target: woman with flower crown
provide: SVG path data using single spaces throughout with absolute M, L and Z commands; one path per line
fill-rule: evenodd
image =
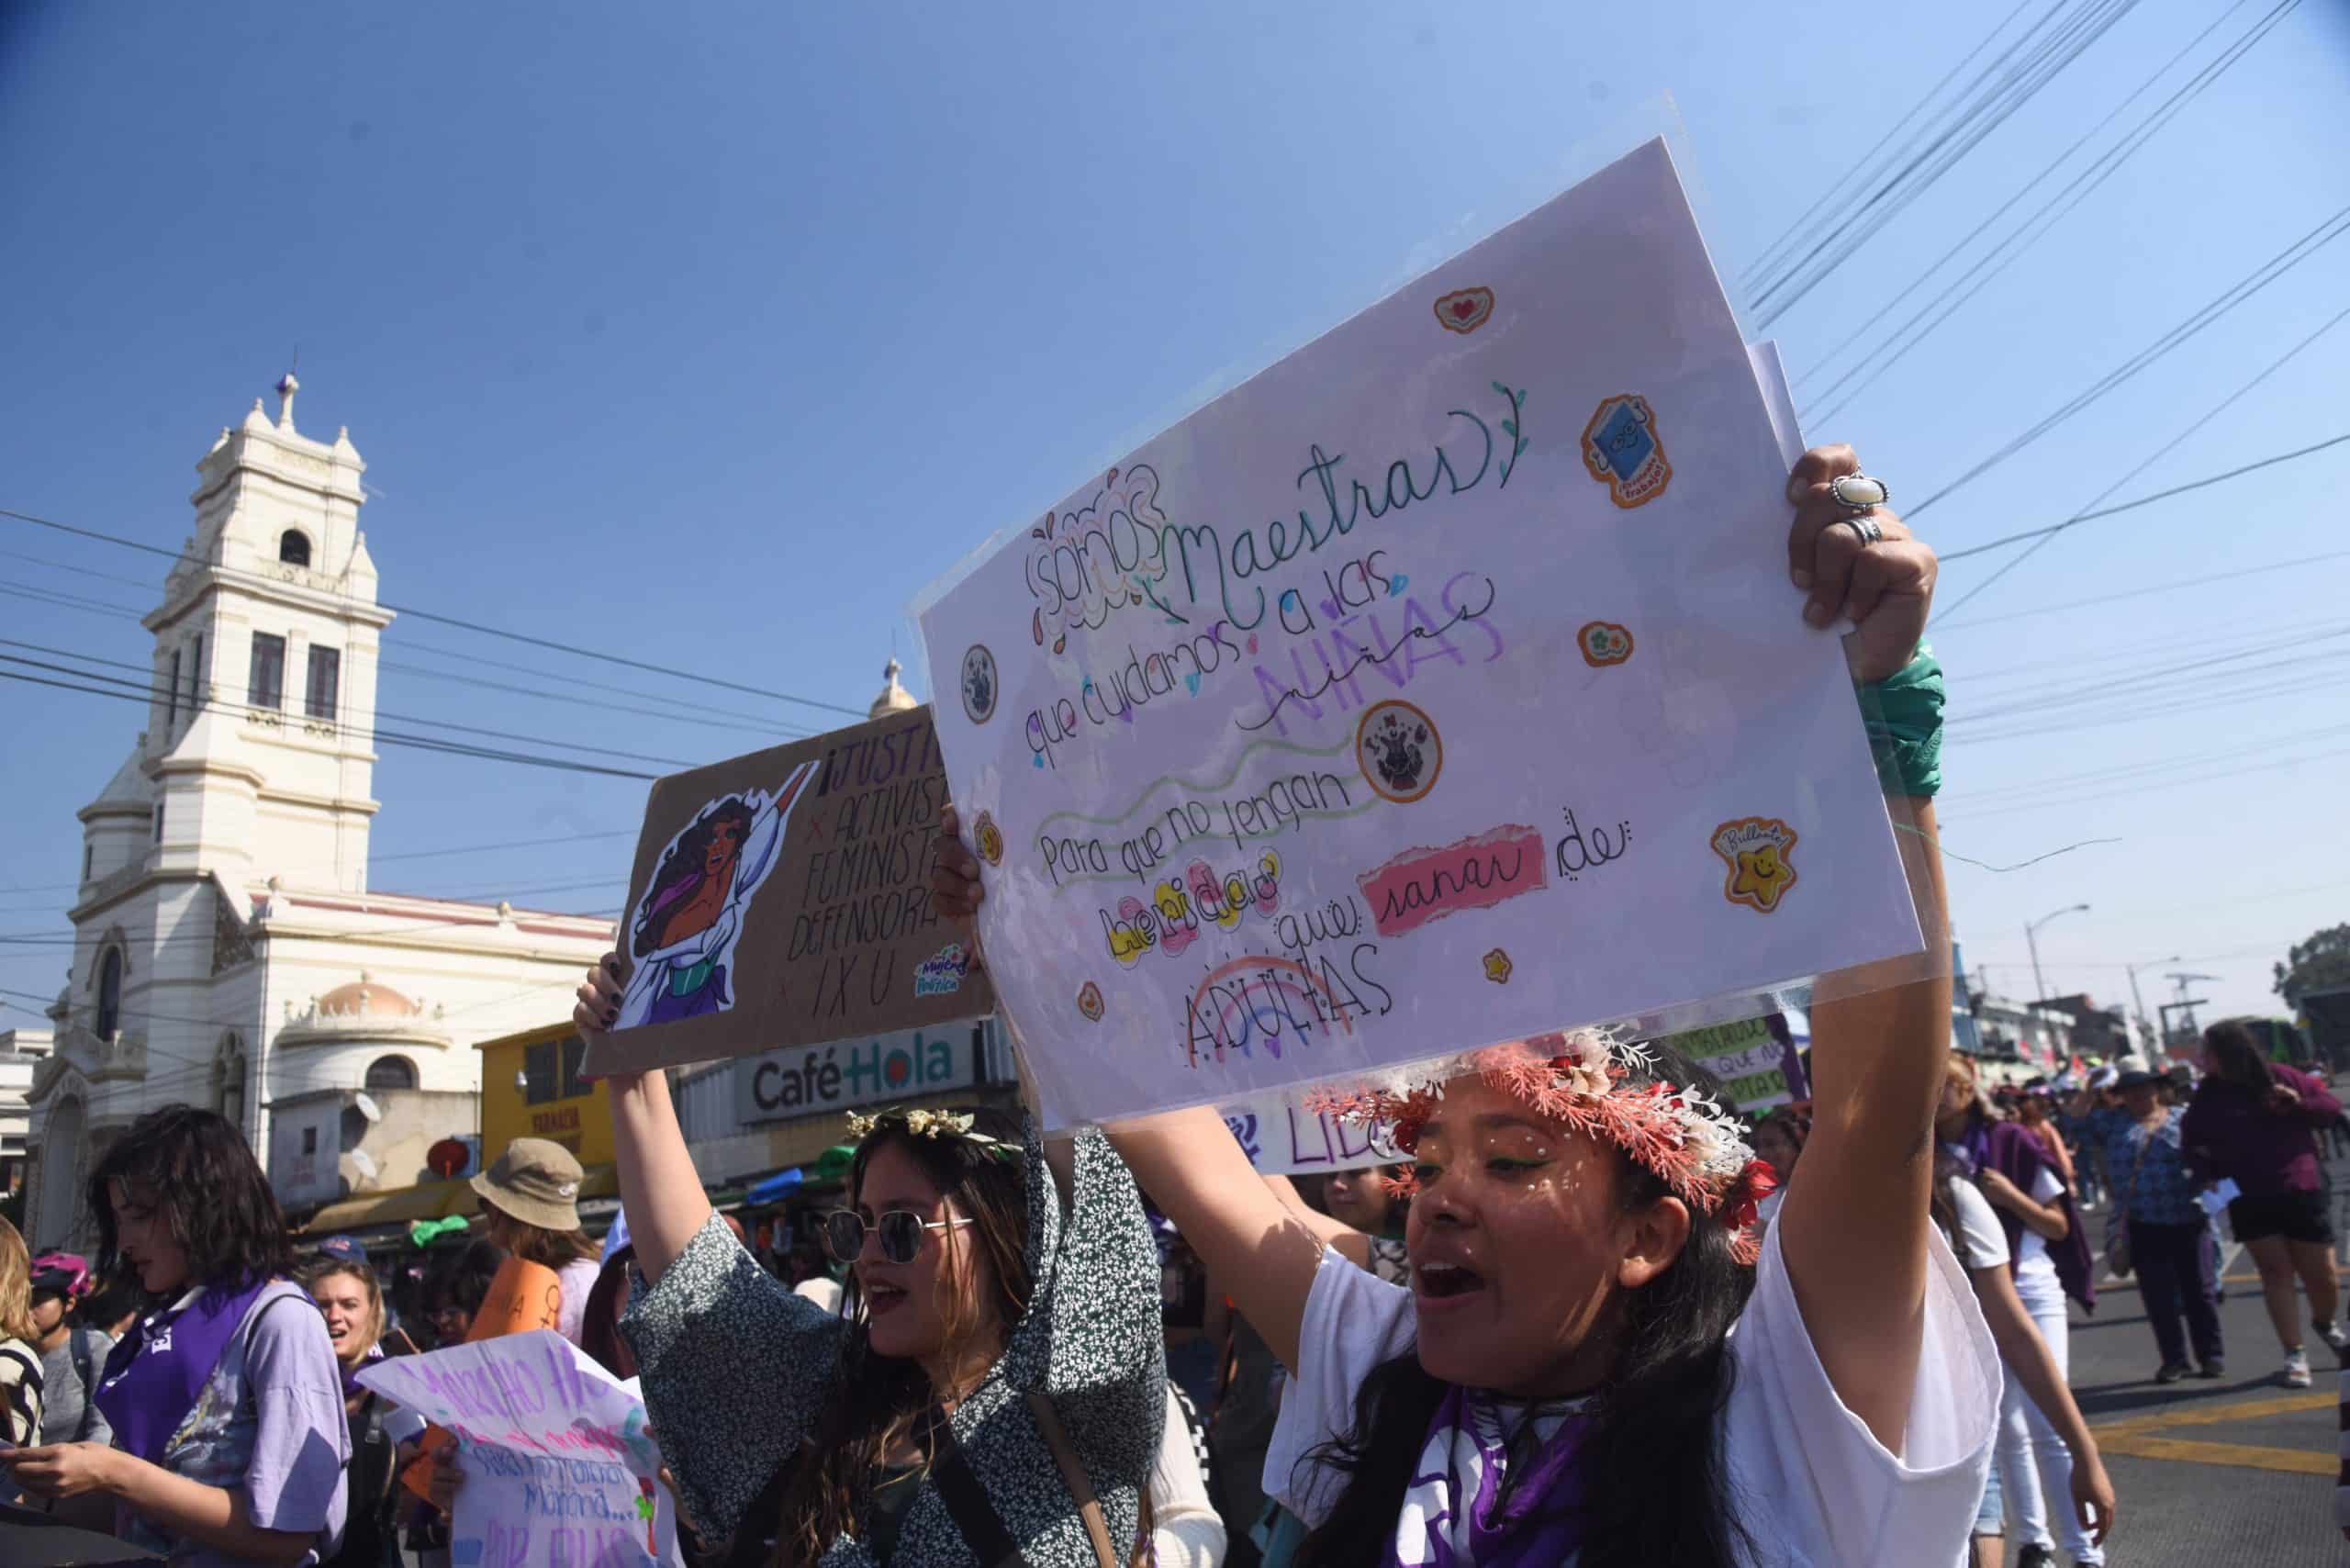
M 1225 1541 L 1181 1421 L 1169 1429 L 1157 1248 L 1131 1177 L 1099 1131 L 1051 1145 L 994 1110 L 886 1109 L 850 1117 L 857 1146 L 843 1206 L 825 1215 L 825 1244 L 850 1269 L 843 1309 L 828 1312 L 767 1273 L 711 1210 L 695 1171 L 662 1072 L 610 1078 L 621 1189 L 642 1282 L 621 1327 L 635 1353 L 651 1424 L 692 1525 L 710 1540 L 734 1538 L 730 1562 L 765 1561 L 776 1568 L 994 1568 L 1013 1552 L 1032 1568 L 1120 1568 L 1151 1551 L 1162 1568 L 1214 1568 Z M 613 954 L 580 986 L 574 1021 L 588 1033 L 611 1027 L 622 1006 L 622 967 Z
M 1808 451 L 1792 474 L 1788 571 L 1815 627 L 1847 618 L 1856 679 L 1873 687 L 1880 769 L 1917 824 L 1902 837 L 1930 960 L 1824 982 L 1813 1010 L 1814 1127 L 1774 1224 L 1758 1242 L 1753 1211 L 1772 1182 L 1698 1070 L 1673 1051 L 1584 1031 L 1514 1043 L 1433 1064 L 1411 1078 L 1331 1096 L 1326 1108 L 1382 1121 L 1412 1158 L 1407 1288 L 1344 1262 L 1331 1231 L 1270 1193 L 1213 1111 L 1158 1114 L 1108 1129 L 1125 1162 L 1294 1374 L 1265 1469 L 1265 1486 L 1309 1524 L 1298 1568 L 1673 1564 L 1677 1568 L 1960 1563 L 1984 1483 L 2001 1387 L 1998 1356 L 1964 1276 L 1929 1216 L 1933 1123 L 1952 1017 L 1942 891 L 1931 801 L 1940 725 L 1940 672 L 1919 648 L 1935 574 L 1935 556 L 1887 511 L 1874 511 L 1879 539 L 1854 526 L 1831 481 L 1858 472 L 1849 447 Z M 980 900 L 978 860 L 949 839 L 934 881 L 941 908 L 962 914 Z

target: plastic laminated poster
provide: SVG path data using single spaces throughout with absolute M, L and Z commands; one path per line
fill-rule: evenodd
M 1772 1011 L 1816 975 L 1922 950 L 1922 940 L 1838 636 L 1805 628 L 1785 567 L 1788 414 L 1764 390 L 1776 356 L 1744 343 L 1662 139 L 1642 146 L 1209 404 L 995 542 L 921 608 L 942 749 L 965 829 L 988 869 L 979 935 L 1004 1012 L 1050 1123 L 1062 1125 L 1247 1098 L 1585 1023 L 1656 1035 Z

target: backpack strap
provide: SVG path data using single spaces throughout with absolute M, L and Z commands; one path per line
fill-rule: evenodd
M 87 1340 L 88 1328 L 75 1328 L 69 1333 L 68 1345 L 72 1367 L 83 1384 L 84 1403 L 73 1441 L 87 1441 L 99 1415 L 94 1399 L 97 1382 Z

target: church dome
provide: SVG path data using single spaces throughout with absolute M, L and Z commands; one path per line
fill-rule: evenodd
M 886 685 L 868 708 L 868 719 L 878 719 L 892 713 L 909 711 L 920 706 L 917 701 L 900 683 L 901 664 L 892 656 L 885 667 Z
M 406 1018 L 420 1015 L 422 1007 L 396 990 L 373 980 L 367 971 L 362 971 L 359 980 L 334 988 L 318 998 L 315 1015 L 319 1018 L 367 1016 Z

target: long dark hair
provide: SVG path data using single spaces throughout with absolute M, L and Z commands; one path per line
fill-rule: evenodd
M 739 842 L 748 834 L 755 819 L 749 806 L 740 798 L 728 798 L 688 828 L 662 858 L 634 918 L 632 934 L 632 957 L 641 958 L 659 946 L 660 916 L 676 902 L 678 890 L 698 882 L 705 873 L 705 857 L 715 836 L 715 824 L 722 821 L 733 823 Z
M 846 1281 L 843 1312 L 854 1325 L 805 1449 L 793 1459 L 782 1499 L 773 1560 L 777 1567 L 816 1561 L 841 1534 L 861 1532 L 874 1478 L 889 1448 L 906 1439 L 927 1450 L 939 1399 L 920 1362 L 873 1354 L 853 1271 Z M 990 1108 L 970 1109 L 972 1130 L 998 1141 L 994 1148 L 953 1136 L 914 1135 L 902 1119 L 885 1120 L 858 1146 L 846 1193 L 855 1203 L 875 1153 L 889 1146 L 901 1149 L 958 1215 L 975 1222 L 966 1230 L 990 1265 L 994 1287 L 986 1299 L 968 1298 L 961 1291 L 945 1290 L 940 1303 L 951 1346 L 999 1328 L 1007 1338 L 1025 1309 L 1034 1284 L 1027 1259 L 1028 1209 L 1025 1162 L 1002 1152 L 1021 1146 L 1021 1129 L 1013 1117 Z
M 1676 1568 L 1732 1568 L 1747 1552 L 1751 1539 L 1729 1506 L 1718 1423 L 1734 1375 L 1724 1343 L 1752 1287 L 1753 1271 L 1734 1258 L 1732 1234 L 1720 1218 L 1691 1210 L 1689 1237 L 1672 1267 L 1624 1300 L 1616 1363 L 1589 1409 L 1594 1424 L 1583 1440 L 1584 1514 L 1580 1562 L 1595 1565 L 1671 1563 Z M 1348 1474 L 1344 1490 L 1326 1523 L 1310 1534 L 1294 1558 L 1298 1568 L 1351 1568 L 1382 1560 L 1447 1385 L 1423 1370 L 1415 1350 L 1377 1367 L 1357 1395 L 1352 1431 L 1306 1457 Z M 1660 1080 L 1720 1095 L 1718 1081 L 1670 1047 L 1651 1046 L 1654 1065 L 1635 1069 L 1631 1082 Z M 1656 1176 L 1618 1152 L 1616 1159 L 1627 1211 L 1651 1205 L 1670 1191 Z
M 2264 1095 L 2276 1082 L 2270 1065 L 2247 1027 L 2233 1020 L 2217 1023 L 2205 1029 L 2202 1041 L 2210 1059 L 2211 1076 Z
M 1964 1238 L 1953 1189 L 1955 1182 L 1967 1178 L 1958 1158 L 1945 1146 L 1938 1147 L 1934 1156 L 1932 1184 L 1930 1193 L 1930 1216 L 1943 1233 L 1963 1270 L 1972 1270 L 1971 1251 Z
M 244 1289 L 258 1282 L 291 1274 L 295 1258 L 280 1208 L 258 1163 L 237 1126 L 217 1113 L 182 1104 L 164 1107 L 140 1115 L 103 1156 L 87 1181 L 87 1198 L 101 1235 L 97 1272 L 109 1273 L 119 1259 L 118 1228 L 112 1191 L 115 1182 L 151 1193 L 153 1204 L 186 1257 L 190 1282 L 210 1288 Z

